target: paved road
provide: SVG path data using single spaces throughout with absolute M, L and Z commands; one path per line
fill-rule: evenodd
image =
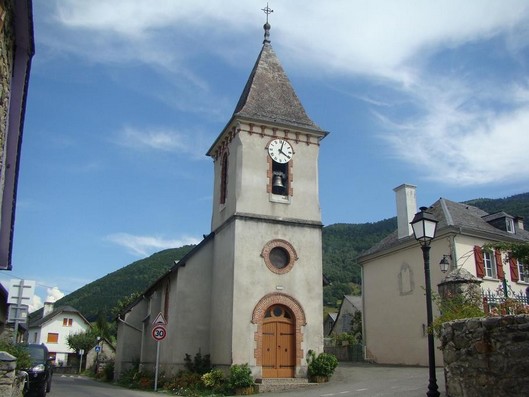
M 424 397 L 428 389 L 428 369 L 423 367 L 403 367 L 383 366 L 364 364 L 345 364 L 341 363 L 336 372 L 329 383 L 319 385 L 293 391 L 261 394 L 265 397 L 345 397 L 349 396 L 362 397 Z M 82 377 L 74 376 L 62 376 L 55 373 L 53 381 L 52 390 L 48 397 L 151 397 L 164 394 L 155 394 L 151 392 L 133 391 Z M 440 367 L 437 371 L 437 381 L 441 395 L 446 397 L 443 371 Z
M 52 384 L 51 392 L 46 397 L 149 397 L 147 396 L 154 397 L 156 394 L 149 392 L 130 390 L 102 382 L 100 382 L 84 377 L 66 375 L 58 374 L 54 374 Z
M 429 373 L 428 368 L 420 367 L 399 367 L 364 364 L 353 364 L 341 363 L 329 383 L 324 384 L 302 390 L 278 393 L 268 393 L 262 396 L 271 397 L 345 397 L 349 396 L 362 397 L 425 397 L 428 390 L 428 379 Z M 439 368 L 436 372 L 440 395 L 446 397 L 443 368 Z

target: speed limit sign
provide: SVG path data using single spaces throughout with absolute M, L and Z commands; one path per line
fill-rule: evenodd
M 153 327 L 152 332 L 152 337 L 155 339 L 153 340 L 159 341 L 163 340 L 166 336 L 167 333 L 165 327 L 161 325 L 156 325 L 158 326 Z

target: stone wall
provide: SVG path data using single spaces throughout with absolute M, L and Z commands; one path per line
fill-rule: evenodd
M 23 378 L 17 378 L 16 373 L 16 358 L 8 353 L 6 352 L 0 351 L 0 396 L 5 397 L 22 397 Z
M 455 321 L 443 324 L 441 338 L 445 370 L 447 397 L 476 397 L 529 396 L 529 315 L 509 316 L 469 319 Z

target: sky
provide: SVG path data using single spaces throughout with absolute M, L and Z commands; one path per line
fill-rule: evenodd
M 214 163 L 205 154 L 230 118 L 263 44 L 266 1 L 158 0 L 154 2 L 139 0 L 34 0 L 33 9 L 36 52 L 32 64 L 21 157 L 15 225 L 12 272 L 0 272 L 0 282 L 5 285 L 14 277 L 37 281 L 34 309 L 47 300 L 54 300 L 127 265 L 163 249 L 198 243 L 210 231 Z M 405 183 L 416 185 L 418 206 L 429 206 L 440 197 L 458 202 L 478 198 L 501 198 L 529 191 L 529 3 L 525 0 L 364 1 L 356 0 L 270 0 L 271 44 L 310 118 L 330 134 L 321 142 L 319 164 L 320 203 L 323 224 L 376 222 L 397 215 L 393 188 Z

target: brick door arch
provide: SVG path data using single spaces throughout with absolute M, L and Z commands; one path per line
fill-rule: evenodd
M 257 366 L 263 366 L 263 333 L 269 333 L 270 328 L 265 330 L 264 326 L 271 323 L 267 317 L 267 311 L 274 306 L 283 306 L 293 316 L 289 330 L 283 333 L 291 333 L 293 338 L 292 345 L 295 350 L 293 357 L 296 367 L 300 367 L 303 354 L 301 347 L 301 343 L 303 339 L 303 335 L 301 329 L 306 323 L 305 314 L 302 307 L 297 300 L 283 293 L 274 293 L 264 296 L 258 303 L 254 309 L 251 322 L 257 325 L 257 329 L 254 337 L 256 346 L 254 352 Z M 263 369 L 263 377 L 272 377 L 275 375 L 272 372 L 268 372 Z M 279 372 L 276 376 L 283 377 L 285 373 Z M 289 376 L 295 377 L 295 369 Z M 279 321 L 284 324 L 289 321 Z M 265 327 L 272 327 L 270 324 Z M 281 328 L 286 325 L 280 325 Z

